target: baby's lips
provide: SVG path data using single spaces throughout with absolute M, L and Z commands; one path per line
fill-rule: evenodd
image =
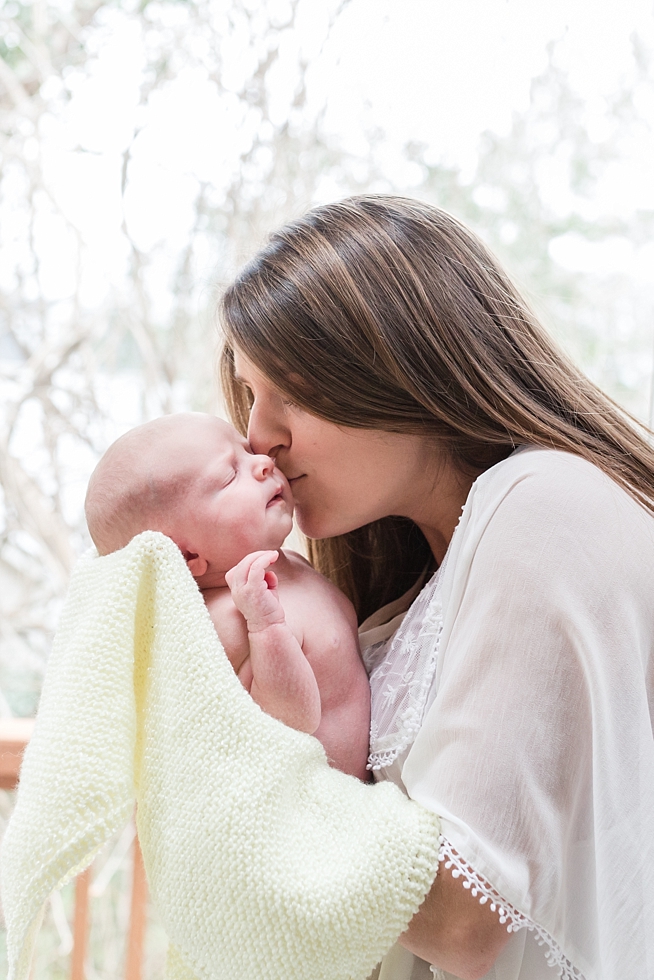
M 276 499 L 284 499 L 284 487 L 280 485 L 276 488 L 274 493 L 270 496 L 267 503 L 270 504 Z

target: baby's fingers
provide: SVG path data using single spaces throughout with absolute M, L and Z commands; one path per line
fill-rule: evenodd
M 267 570 L 271 564 L 277 561 L 278 557 L 278 552 L 274 551 L 255 552 L 253 556 L 247 556 L 254 559 L 249 566 L 246 576 L 246 581 L 250 582 L 265 579 Z
M 226 574 L 226 581 L 230 589 L 234 604 L 247 621 L 248 632 L 258 632 L 270 626 L 284 623 L 284 613 L 277 594 L 277 577 L 270 569 L 270 565 L 278 559 L 278 551 L 262 551 L 248 555 Z
M 251 553 L 244 558 L 235 566 L 226 573 L 225 578 L 228 587 L 232 590 L 239 588 L 255 580 L 263 580 L 266 569 L 279 558 L 278 551 L 260 551 Z

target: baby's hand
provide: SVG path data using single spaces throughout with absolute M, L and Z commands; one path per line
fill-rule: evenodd
M 258 632 L 272 625 L 285 623 L 284 612 L 279 600 L 277 587 L 278 583 L 277 577 L 270 567 L 279 557 L 278 551 L 259 551 L 248 555 L 226 573 L 225 578 L 235 605 L 247 621 L 248 632 L 253 633 Z

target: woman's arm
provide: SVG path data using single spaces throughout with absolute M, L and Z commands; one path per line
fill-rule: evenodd
M 451 558 L 459 558 L 456 578 L 447 583 L 450 603 L 440 651 L 442 667 L 438 692 L 405 762 L 401 776 L 409 796 L 442 816 L 442 833 L 462 861 L 506 901 L 512 923 L 531 922 L 557 964 L 564 967 L 572 947 L 569 973 L 591 974 L 588 963 L 605 966 L 609 941 L 597 935 L 611 936 L 611 948 L 628 953 L 614 920 L 627 921 L 621 890 L 632 874 L 646 868 L 643 824 L 645 781 L 634 775 L 634 747 L 651 738 L 642 664 L 651 647 L 653 540 L 652 518 L 596 468 L 567 454 L 536 452 L 502 465 L 515 474 L 507 494 L 500 479 L 487 478 L 473 508 L 468 507 Z M 442 871 L 401 941 L 412 951 L 461 977 L 481 977 L 501 950 L 506 927 L 457 880 L 446 874 Z M 621 872 L 607 854 L 603 828 L 632 827 L 629 835 L 620 830 Z M 599 916 L 597 896 L 605 903 Z
M 400 938 L 401 944 L 415 955 L 463 980 L 480 980 L 490 969 L 510 938 L 506 925 L 499 922 L 498 912 L 492 911 L 489 904 L 481 905 L 478 898 L 463 886 L 463 879 L 454 877 L 442 862 L 438 874 L 422 905 L 411 921 L 408 929 Z

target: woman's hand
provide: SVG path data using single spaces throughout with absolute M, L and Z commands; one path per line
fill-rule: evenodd
M 490 903 L 483 904 L 464 887 L 462 878 L 455 878 L 442 862 L 437 876 L 422 905 L 411 921 L 408 929 L 400 938 L 400 943 L 415 955 L 463 980 L 479 980 L 488 973 L 510 937 L 506 924 L 500 923 L 498 913 L 491 910 Z

